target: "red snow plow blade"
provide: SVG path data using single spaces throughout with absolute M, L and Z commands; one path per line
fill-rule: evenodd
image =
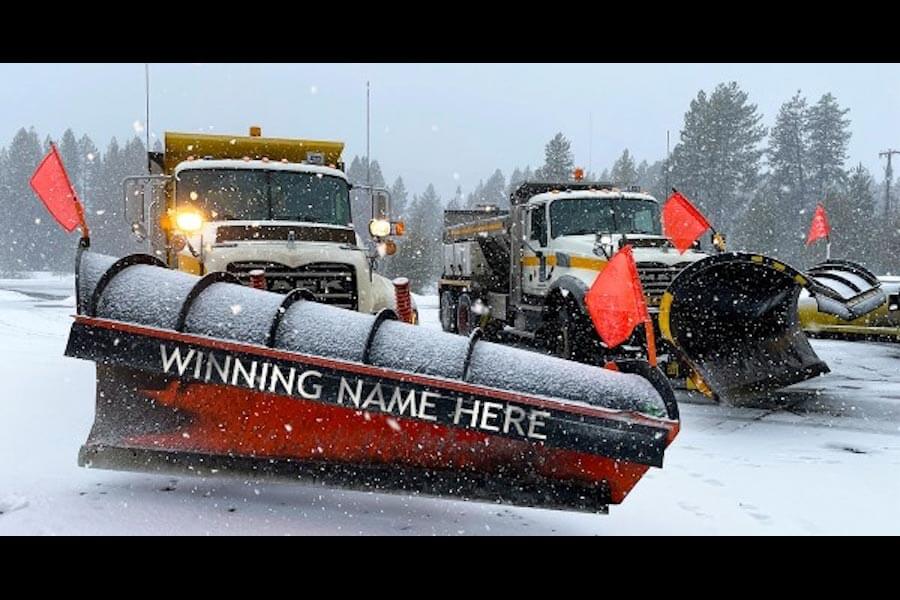
M 662 373 L 639 361 L 622 362 L 619 373 L 480 341 L 477 334 L 468 339 L 399 322 L 390 311 L 368 315 L 310 302 L 302 291 L 281 295 L 239 285 L 228 274 L 214 273 L 201 278 L 164 268 L 152 257 L 137 254 L 120 260 L 84 251 L 79 255 L 77 283 L 78 311 L 65 354 L 97 362 L 96 420 L 78 459 L 82 466 L 127 470 L 181 472 L 202 476 L 225 470 L 252 477 L 270 475 L 346 488 L 423 494 L 558 509 L 606 512 L 607 505 L 621 502 L 650 466 L 662 466 L 664 450 L 679 431 L 678 408 Z

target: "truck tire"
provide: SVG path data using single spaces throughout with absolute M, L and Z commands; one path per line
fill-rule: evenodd
M 575 360 L 576 334 L 577 329 L 571 314 L 570 308 L 565 304 L 560 307 L 554 320 L 549 328 L 550 339 L 549 340 L 552 353 L 557 356 L 569 360 Z
M 560 302 L 543 330 L 543 338 L 544 344 L 550 353 L 561 358 L 582 362 L 593 362 L 592 358 L 596 353 L 596 342 L 593 335 L 589 318 L 576 306 L 569 302 Z
M 456 330 L 460 335 L 469 336 L 476 326 L 473 322 L 472 301 L 467 292 L 459 295 L 457 302 L 456 319 Z
M 457 306 L 458 300 L 456 291 L 447 289 L 440 292 L 440 305 L 439 309 L 441 325 L 444 332 L 457 333 Z

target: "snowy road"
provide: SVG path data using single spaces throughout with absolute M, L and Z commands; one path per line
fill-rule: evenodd
M 799 385 L 779 395 L 779 409 L 725 408 L 687 399 L 682 404 L 683 430 L 667 453 L 665 469 L 651 469 L 623 505 L 611 507 L 608 517 L 391 495 L 331 490 L 310 485 L 158 476 L 89 470 L 76 467 L 76 456 L 93 420 L 94 364 L 62 357 L 73 307 L 71 278 L 42 278 L 38 280 L 0 280 L 0 376 L 4 384 L 0 400 L 0 534 L 530 534 L 741 533 L 752 534 L 833 533 L 900 533 L 900 345 L 821 340 L 813 345 L 834 372 Z M 434 297 L 418 298 L 424 327 L 439 327 Z

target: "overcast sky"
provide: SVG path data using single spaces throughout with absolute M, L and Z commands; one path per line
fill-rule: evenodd
M 880 179 L 884 176 L 878 152 L 888 147 L 900 147 L 900 66 L 891 64 L 217 64 L 151 64 L 151 133 L 161 136 L 166 129 L 230 134 L 245 133 L 250 124 L 261 124 L 264 135 L 344 140 L 346 159 L 365 154 L 365 84 L 372 81 L 372 156 L 379 160 L 389 181 L 401 174 L 412 192 L 421 192 L 430 181 L 447 200 L 458 184 L 467 192 L 499 166 L 507 177 L 515 166 L 542 164 L 544 143 L 560 130 L 572 141 L 577 165 L 608 168 L 626 146 L 639 159 L 657 160 L 665 155 L 667 130 L 671 130 L 673 147 L 690 101 L 700 89 L 710 90 L 718 83 L 735 79 L 758 105 L 768 127 L 781 104 L 800 88 L 811 102 L 829 90 L 851 112 L 851 161 L 861 161 Z M 103 148 L 111 136 L 127 138 L 144 123 L 144 66 L 140 64 L 0 64 L 0 144 L 6 145 L 20 126 L 34 126 L 41 135 L 59 136 L 66 127 L 88 134 Z

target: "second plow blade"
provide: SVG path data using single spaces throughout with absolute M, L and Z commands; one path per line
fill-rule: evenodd
M 820 309 L 844 318 L 859 316 L 883 303 L 884 296 L 875 277 L 860 265 L 848 262 L 831 262 L 826 269 L 813 268 L 808 275 L 770 257 L 745 253 L 725 253 L 698 261 L 678 275 L 664 295 L 660 306 L 659 321 L 661 332 L 701 376 L 712 391 L 722 400 L 736 402 L 750 395 L 787 386 L 828 372 L 828 366 L 816 355 L 800 325 L 797 302 L 800 290 L 805 287 L 817 300 Z

